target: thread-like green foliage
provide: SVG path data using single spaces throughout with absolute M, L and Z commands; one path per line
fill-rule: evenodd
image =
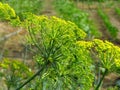
M 91 88 L 93 81 L 94 72 L 95 66 L 93 63 L 93 59 L 95 64 L 96 62 L 100 64 L 99 68 L 101 67 L 108 71 L 106 72 L 108 73 L 112 71 L 120 70 L 119 69 L 120 48 L 107 41 L 103 41 L 98 39 L 94 39 L 93 41 L 82 41 L 85 37 L 85 33 L 80 29 L 73 23 L 69 21 L 65 21 L 61 19 L 54 17 L 38 16 L 31 14 L 30 14 L 25 17 L 26 18 L 24 24 L 27 29 L 28 27 L 29 34 L 30 34 L 27 39 L 28 39 L 29 44 L 31 44 L 36 47 L 36 54 L 35 58 L 39 66 L 41 66 L 48 62 L 50 67 L 49 68 L 45 75 L 43 73 L 42 77 L 42 81 L 39 81 L 40 85 L 39 88 L 43 88 L 51 90 L 56 89 L 75 89 L 80 88 L 78 89 L 88 90 Z M 45 86 L 41 86 L 42 82 L 47 83 Z M 97 59 L 92 57 L 93 53 Z M 65 82 L 62 81 L 67 81 Z
M 94 69 L 97 68 L 103 68 L 99 71 L 101 71 L 104 73 L 100 75 L 102 75 L 102 76 L 98 82 L 99 83 L 95 84 L 95 90 L 98 90 L 99 89 L 101 85 L 103 80 L 104 80 L 104 78 L 108 73 L 113 72 L 119 72 L 120 68 L 120 58 L 119 60 L 120 56 L 120 47 L 116 46 L 111 43 L 107 41 L 103 41 L 98 39 L 94 39 L 93 41 L 78 41 L 77 44 L 82 48 L 84 48 L 88 50 L 88 52 L 90 52 L 92 56 L 92 57 L 94 60 L 95 64 L 93 65 Z M 97 66 L 95 65 L 96 63 L 97 65 Z
M 120 63 L 119 57 L 120 59 L 120 48 L 117 46 L 116 46 L 113 44 L 107 41 L 103 41 L 98 39 L 93 39 L 95 40 L 87 42 L 83 41 L 78 41 L 77 43 L 81 44 L 79 45 L 83 47 L 84 47 L 89 50 L 93 50 L 93 51 L 96 55 L 98 57 L 98 61 L 99 61 L 103 68 L 110 70 L 110 71 L 115 70 L 116 67 L 116 69 L 120 66 L 119 61 Z
M 28 27 L 29 32 L 30 36 L 28 36 L 28 42 L 34 46 L 36 47 L 36 54 L 35 58 L 39 65 L 39 67 L 49 62 L 49 68 L 47 68 L 47 72 L 42 75 L 42 80 L 40 81 L 39 88 L 43 89 L 44 88 L 47 90 L 51 90 L 60 89 L 62 90 L 67 89 L 71 90 L 76 89 L 88 90 L 91 88 L 93 80 L 92 70 L 91 68 L 92 64 L 92 60 L 90 56 L 90 54 L 86 49 L 82 48 L 81 48 L 75 43 L 79 40 L 81 40 L 85 38 L 86 34 L 73 23 L 72 22 L 63 20 L 59 18 L 52 16 L 54 17 L 39 16 L 31 15 L 30 14 L 25 18 L 27 18 L 25 22 Z M 44 85 L 41 86 L 42 83 L 47 83 L 43 86 Z M 86 54 L 83 53 L 86 52 Z

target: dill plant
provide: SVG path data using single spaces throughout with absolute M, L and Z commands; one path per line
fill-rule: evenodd
M 10 20 L 11 18 L 15 18 L 16 17 L 16 13 L 15 13 L 13 8 L 12 8 L 7 4 L 2 4 L 0 1 L 0 20 Z
M 0 1 L 0 21 L 9 21 L 10 24 L 14 26 L 20 26 L 21 22 L 19 16 L 16 15 L 16 13 L 12 7 L 11 7 L 7 4 L 1 3 Z
M 33 76 L 24 78 L 23 74 L 22 76 L 23 71 L 28 72 L 29 72 L 28 68 L 21 63 L 21 62 L 6 60 L 0 63 L 0 67 L 1 67 L 6 70 L 8 74 L 6 76 L 6 72 L 4 72 L 0 73 L 0 75 L 6 77 L 7 84 L 9 89 L 11 86 L 15 86 L 16 90 L 25 89 L 24 86 L 29 83 L 31 85 L 28 89 L 39 90 L 89 90 L 92 88 L 96 89 L 94 90 L 99 90 L 102 84 L 102 82 L 105 76 L 109 73 L 114 71 L 119 73 L 120 67 L 120 48 L 111 43 L 107 41 L 103 41 L 98 39 L 95 39 L 91 41 L 85 41 L 86 33 L 73 23 L 69 21 L 66 21 L 56 17 L 38 16 L 35 15 L 31 13 L 28 13 L 24 14 L 24 19 L 25 20 L 21 21 L 20 25 L 28 30 L 29 35 L 27 37 L 28 44 L 31 46 L 31 49 L 34 53 L 34 58 L 32 58 L 36 61 L 37 65 L 37 70 L 38 70 Z M 101 73 L 101 77 L 97 84 L 93 85 L 95 74 L 94 70 L 95 71 L 96 67 L 95 64 L 97 63 L 99 64 L 98 68 L 102 68 L 105 70 Z M 8 81 L 7 76 L 13 77 L 14 82 L 12 83 Z M 23 76 L 23 81 L 27 78 L 29 78 L 27 81 L 21 83 L 21 77 Z M 10 73 L 12 73 L 16 72 L 16 69 L 18 73 L 14 75 Z M 3 15 L 8 13 L 3 13 L 4 9 L 2 9 Z M 14 19 L 10 19 L 11 22 Z M 29 74 L 24 75 L 27 76 L 25 75 L 29 76 Z M 29 81 L 33 80 L 33 82 Z M 17 20 L 16 21 L 18 24 Z M 96 58 L 93 57 L 98 57 Z
M 34 48 L 36 53 L 35 54 L 34 58 L 38 64 L 38 72 L 32 78 L 32 79 L 36 77 L 37 75 L 39 78 L 39 84 L 37 88 L 41 89 L 50 90 L 55 90 L 57 89 L 62 90 L 66 89 L 71 90 L 88 90 L 92 87 L 93 77 L 91 66 L 92 66 L 92 60 L 88 51 L 88 50 L 79 47 L 79 45 L 77 45 L 77 41 L 85 38 L 86 34 L 73 23 L 72 22 L 63 20 L 59 18 L 53 16 L 53 17 L 42 16 L 38 16 L 31 14 L 29 14 L 26 18 L 24 24 L 26 28 L 27 28 L 29 32 L 29 36 L 27 38 L 29 44 Z M 18 90 L 24 86 L 25 84 L 24 84 L 19 88 L 15 90 Z M 25 82 L 27 83 L 31 81 L 31 79 Z M 86 54 L 83 53 L 86 52 Z
M 115 44 L 110 43 L 110 42 L 97 39 L 92 40 L 94 41 L 80 41 L 76 42 L 78 43 L 80 47 L 84 47 L 91 52 L 92 57 L 95 56 L 93 59 L 95 63 L 94 64 L 95 68 L 93 69 L 97 68 L 101 69 L 100 68 L 104 69 L 100 71 L 102 72 L 101 74 L 102 78 L 101 76 L 100 81 L 98 81 L 98 83 L 94 85 L 95 90 L 99 90 L 99 89 L 101 86 L 104 79 L 107 74 L 113 72 L 118 72 L 119 74 L 120 62 L 120 58 L 119 60 L 120 56 L 120 49 L 119 47 L 114 45 Z M 95 66 L 95 64 L 96 63 L 99 65 Z

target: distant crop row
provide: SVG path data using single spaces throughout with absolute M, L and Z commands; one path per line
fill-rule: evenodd
M 116 13 L 119 15 L 120 15 L 120 8 L 115 8 Z
M 110 20 L 107 14 L 100 9 L 99 8 L 98 13 L 99 15 L 102 19 L 107 29 L 110 33 L 111 36 L 115 39 L 117 37 L 118 29 L 114 26 L 112 24 L 110 21 Z

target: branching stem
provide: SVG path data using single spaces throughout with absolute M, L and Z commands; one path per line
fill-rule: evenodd
M 99 86 L 100 87 L 103 80 L 108 71 L 108 69 L 105 69 L 105 72 L 104 72 L 102 77 L 97 86 L 95 89 L 95 90 L 99 90 Z
M 41 72 L 47 67 L 48 63 L 44 64 L 46 65 L 42 65 L 44 66 L 42 67 L 30 78 L 20 86 L 15 90 L 20 90 L 22 88 L 31 81 L 37 76 L 40 75 L 40 71 Z

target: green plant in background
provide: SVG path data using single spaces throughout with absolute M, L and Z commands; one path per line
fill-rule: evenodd
M 4 4 L 0 2 L 0 21 L 9 21 L 11 25 L 16 26 L 20 26 L 21 22 L 19 18 L 16 14 L 13 8 L 11 8 L 8 4 Z
M 93 25 L 92 21 L 91 21 L 87 18 L 89 17 L 88 14 L 82 11 L 76 7 L 72 1 L 66 0 L 55 0 L 54 2 L 54 6 L 60 17 L 66 20 L 69 20 L 75 23 L 76 25 L 87 33 L 88 38 L 99 37 L 100 37 L 100 33 L 99 32 L 95 26 L 96 25 Z
M 119 47 L 114 45 L 111 43 L 107 41 L 102 42 L 104 41 L 101 40 L 98 40 L 96 39 L 92 42 L 94 42 L 94 46 L 95 46 L 96 53 L 98 53 L 98 57 L 100 58 L 102 66 L 104 66 L 102 67 L 112 71 L 113 69 L 114 71 L 114 66 L 116 67 L 120 66 L 117 64 L 117 59 L 119 63 L 120 53 L 120 48 Z
M 100 64 L 96 66 L 96 68 L 102 68 L 102 69 L 101 73 L 102 72 L 101 76 L 102 76 L 98 82 L 99 83 L 95 84 L 95 90 L 99 90 L 99 89 L 101 86 L 102 82 L 107 74 L 113 72 L 118 72 L 120 67 L 120 58 L 119 60 L 120 56 L 120 49 L 119 47 L 114 45 L 111 43 L 107 41 L 103 41 L 98 39 L 94 39 L 93 41 L 86 41 L 88 42 L 82 41 L 78 41 L 78 43 L 80 47 L 84 47 L 91 52 L 92 57 L 95 57 L 92 59 L 96 60 L 94 61 L 97 65 L 97 63 Z M 95 63 L 94 66 L 95 67 Z
M 23 81 L 29 78 L 32 74 L 31 69 L 29 68 L 23 63 L 21 61 L 8 59 L 9 58 L 4 58 L 0 63 L 0 71 L 1 77 L 2 77 L 6 80 L 4 80 L 6 85 L 7 85 L 8 90 L 11 90 L 17 88 L 19 86 L 20 86 L 21 83 L 23 83 Z
M 13 8 L 12 8 L 7 4 L 2 4 L 0 1 L 0 20 L 10 20 L 12 18 L 16 18 L 16 14 Z
M 101 78 L 96 87 L 95 90 L 98 90 L 101 85 L 103 80 L 104 80 L 104 78 L 108 73 L 112 72 L 116 72 L 118 67 L 117 64 L 116 60 L 118 60 L 118 62 L 120 61 L 118 59 L 120 58 L 120 48 L 119 47 L 114 45 L 111 43 L 107 41 L 104 41 L 104 42 L 100 40 L 95 39 L 93 42 L 94 42 L 94 45 L 92 46 L 95 46 L 95 54 L 96 52 L 98 59 L 99 57 L 99 66 L 103 68 L 105 70 L 101 72 L 103 73 Z
M 115 8 L 115 12 L 119 15 L 120 15 L 120 8 Z
M 110 34 L 114 40 L 115 39 L 117 38 L 118 30 L 115 26 L 113 26 L 109 19 L 109 17 L 104 13 L 106 12 L 104 12 L 100 9 L 98 9 L 98 13 L 103 20 L 105 24 L 107 29 L 110 33 Z
M 4 3 L 8 3 L 15 11 L 17 15 L 21 18 L 22 18 L 22 15 L 20 14 L 27 12 L 31 12 L 35 14 L 40 14 L 40 13 L 42 9 L 41 10 L 42 6 L 42 0 L 0 0 Z

